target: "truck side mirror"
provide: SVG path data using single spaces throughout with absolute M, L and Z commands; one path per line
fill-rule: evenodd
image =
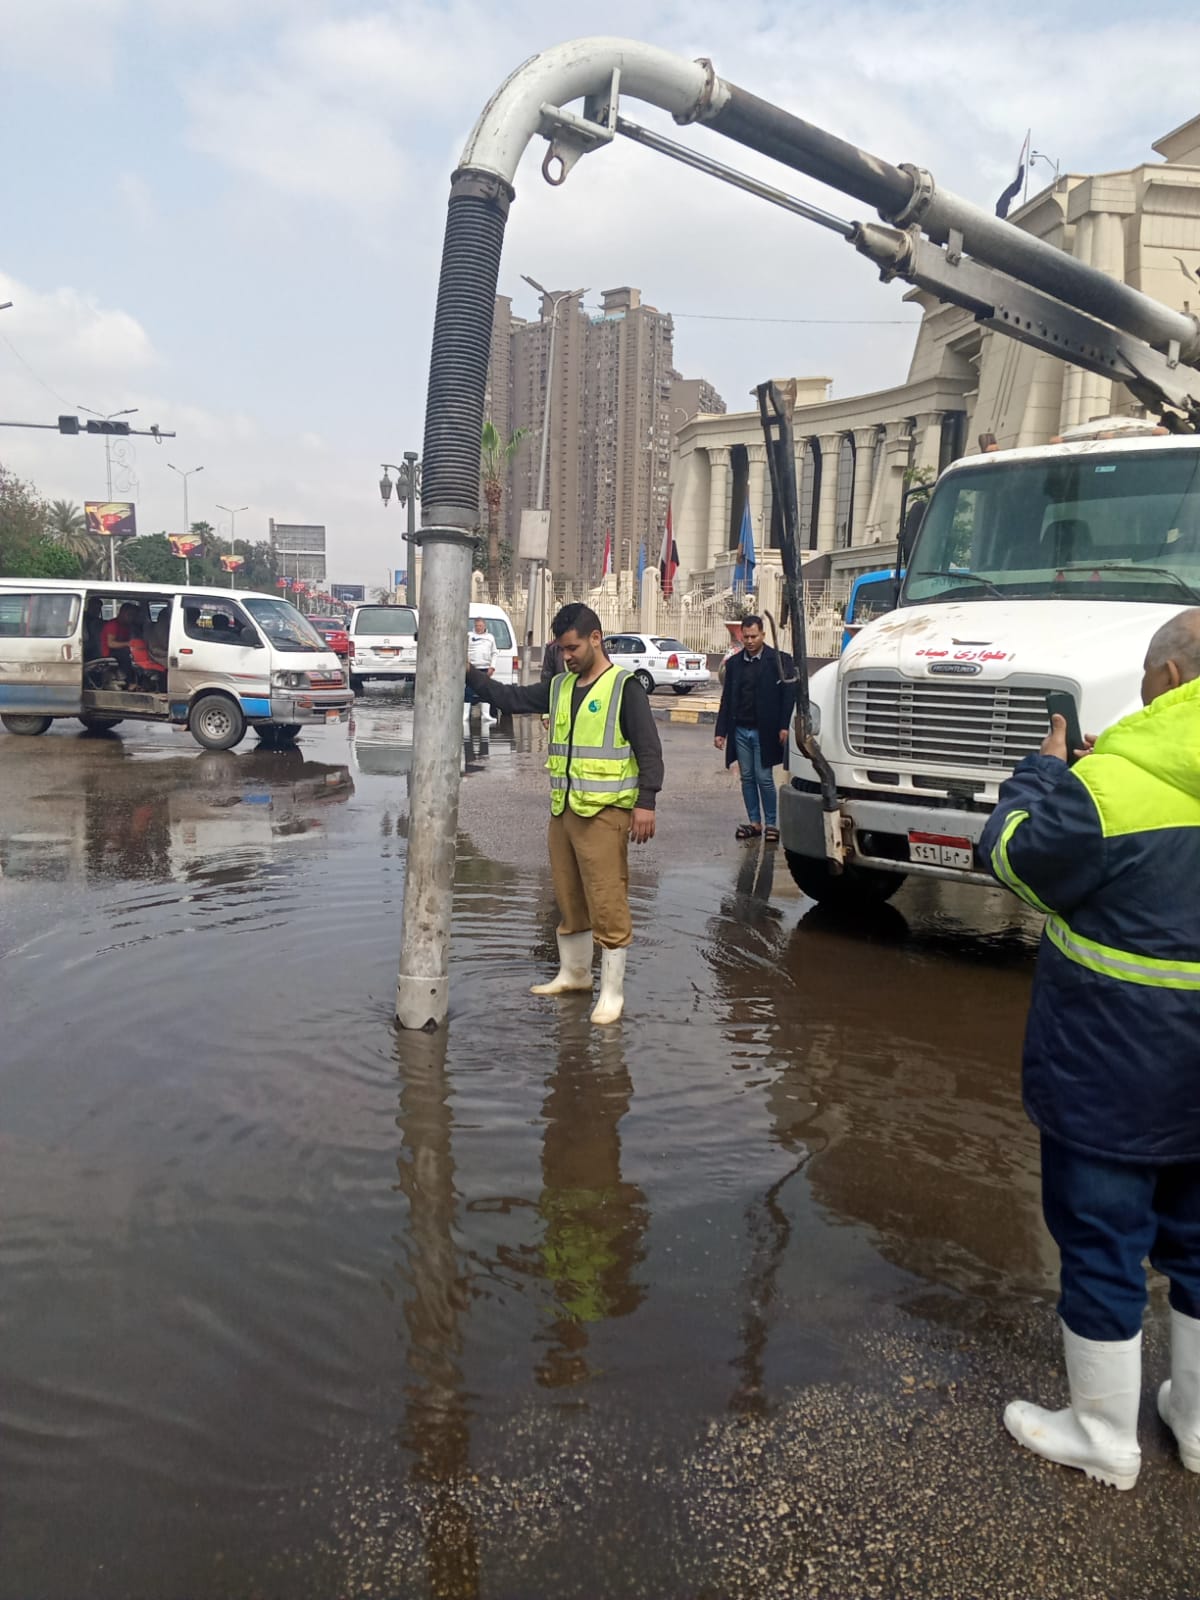
M 913 551 L 928 508 L 928 500 L 920 499 L 911 504 L 906 514 L 899 541 L 900 567 L 905 568 L 910 564 Z

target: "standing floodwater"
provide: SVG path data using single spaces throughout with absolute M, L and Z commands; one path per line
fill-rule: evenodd
M 276 1596 L 1020 1594 L 1035 1568 L 1047 1594 L 1182 1594 L 1194 1578 L 1188 1484 L 1153 1431 L 1137 1496 L 1106 1497 L 1022 1457 L 998 1421 L 1018 1372 L 1054 1394 L 1053 1254 L 1038 1217 L 1036 1144 L 1019 1104 L 1017 1060 L 1037 924 L 1004 898 L 910 884 L 869 931 L 833 924 L 793 890 L 782 857 L 733 842 L 737 805 L 704 728 L 663 728 L 667 773 L 656 842 L 632 863 L 636 948 L 621 1025 L 591 1029 L 586 999 L 533 1000 L 526 985 L 554 959 L 540 728 L 465 740 L 449 1036 L 396 1036 L 391 1021 L 405 855 L 410 708 L 383 692 L 358 704 L 353 728 L 306 738 L 298 752 L 205 754 L 155 729 L 88 740 L 60 727 L 37 742 L 0 738 L 0 1598 Z

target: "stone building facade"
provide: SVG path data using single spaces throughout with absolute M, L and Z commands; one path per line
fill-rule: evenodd
M 1066 427 L 1109 414 L 1141 414 L 1124 387 L 1043 355 L 998 333 L 981 330 L 969 313 L 914 290 L 906 297 L 924 309 L 907 380 L 896 388 L 842 399 L 830 397 L 827 378 L 798 378 L 794 413 L 802 541 L 836 580 L 892 562 L 906 484 L 929 477 L 991 435 L 1001 447 L 1045 443 Z M 1011 216 L 1014 224 L 1177 309 L 1200 310 L 1200 115 L 1153 144 L 1161 161 L 1096 176 L 1063 175 Z M 749 504 L 760 568 L 778 567 L 779 555 L 770 548 L 771 507 L 766 454 L 756 410 L 718 416 L 697 415 L 679 429 L 672 466 L 673 525 L 688 588 L 718 592 L 731 586 L 743 508 Z

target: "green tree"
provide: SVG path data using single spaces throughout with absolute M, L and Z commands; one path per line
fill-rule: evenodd
M 23 577 L 74 577 L 80 575 L 81 567 L 77 557 L 52 539 L 47 533 L 48 509 L 32 485 L 23 481 L 10 471 L 0 466 L 0 574 Z
M 172 585 L 182 582 L 184 569 L 183 562 L 175 556 L 165 533 L 138 536 L 124 543 L 119 552 L 122 563 L 134 581 Z
M 503 560 L 502 542 L 499 531 L 499 516 L 508 469 L 528 434 L 529 429 L 517 428 L 505 443 L 491 420 L 483 424 L 481 439 L 481 478 L 487 514 L 487 558 L 486 567 L 490 598 L 493 604 L 498 603 Z M 508 553 L 511 564 L 511 544 Z
M 45 528 L 48 537 L 73 555 L 77 560 L 79 572 L 84 575 L 106 575 L 108 559 L 106 547 L 102 547 L 99 541 L 89 534 L 85 517 L 81 507 L 73 502 L 59 499 L 51 502 L 48 508 Z

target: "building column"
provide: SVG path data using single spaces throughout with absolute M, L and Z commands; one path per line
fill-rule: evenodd
M 757 556 L 766 544 L 769 537 L 769 529 L 765 528 L 764 521 L 767 460 L 765 444 L 751 444 L 746 447 L 749 465 L 748 474 L 748 500 L 755 539 L 758 543 Z
M 817 517 L 817 552 L 832 551 L 836 546 L 836 509 L 838 462 L 841 433 L 818 436 L 821 461 L 820 496 Z
M 1120 215 L 1104 212 L 1091 217 L 1092 225 L 1090 265 L 1123 283 L 1125 275 L 1125 240 L 1123 219 Z M 1113 380 L 1088 372 L 1081 372 L 1079 422 L 1111 414 L 1113 403 Z
M 907 419 L 896 419 L 886 423 L 886 436 L 882 445 L 883 459 L 878 472 L 875 487 L 870 499 L 868 513 L 868 524 L 878 532 L 883 541 L 888 541 L 897 536 L 900 498 L 903 488 L 903 473 L 909 464 L 911 441 Z
M 852 507 L 851 547 L 868 542 L 869 508 L 874 470 L 876 427 L 853 429 L 855 449 L 855 474 Z
M 706 446 L 710 467 L 710 490 L 707 538 L 708 566 L 712 569 L 727 553 L 729 526 L 728 496 L 731 461 L 730 447 Z
M 929 468 L 936 477 L 939 466 L 941 447 L 941 428 L 944 414 L 941 410 L 919 414 L 916 419 L 915 443 L 911 465 L 916 469 Z

